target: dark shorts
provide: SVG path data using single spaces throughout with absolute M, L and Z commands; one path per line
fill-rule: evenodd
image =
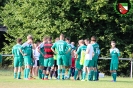
M 54 60 L 54 67 L 58 67 L 57 62 L 57 60 Z

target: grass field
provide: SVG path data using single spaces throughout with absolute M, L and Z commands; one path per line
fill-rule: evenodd
M 50 80 L 40 80 L 37 78 L 34 80 L 26 80 L 20 79 L 22 80 L 13 79 L 13 72 L 11 71 L 0 70 L 0 88 L 133 88 L 133 79 L 127 78 L 123 78 L 119 77 L 117 78 L 117 82 L 111 82 L 109 81 L 113 78 L 109 77 L 100 78 L 100 80 L 95 82 L 96 81 L 91 82 L 87 81 L 84 82 L 80 81 L 66 80 L 62 81 L 64 80 L 54 80 L 56 79 Z

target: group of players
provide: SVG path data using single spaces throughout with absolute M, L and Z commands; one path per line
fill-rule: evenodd
M 63 34 L 61 34 L 60 37 L 55 39 L 55 43 L 52 43 L 52 38 L 49 36 L 44 37 L 42 43 L 41 43 L 38 41 L 34 43 L 33 42 L 33 37 L 30 35 L 27 36 L 27 40 L 23 45 L 22 43 L 22 39 L 20 38 L 17 39 L 17 44 L 13 46 L 12 51 L 12 53 L 14 57 L 14 78 L 17 79 L 21 79 L 21 72 L 23 63 L 24 61 L 24 79 L 26 80 L 33 79 L 34 74 L 35 75 L 37 76 L 38 74 L 39 79 L 46 80 L 50 79 L 48 78 L 52 79 L 53 74 L 54 75 L 56 79 L 60 80 L 62 76 L 62 80 L 69 79 L 70 79 L 71 76 L 74 76 L 74 80 L 77 80 L 86 81 L 86 74 L 87 76 L 87 80 L 90 81 L 97 81 L 98 79 L 97 63 L 100 52 L 99 45 L 96 41 L 96 37 L 94 36 L 91 37 L 91 40 L 86 39 L 84 40 L 80 40 L 79 39 L 77 49 L 74 45 L 74 43 L 73 41 L 70 45 L 70 40 L 69 38 L 65 38 Z M 117 71 L 118 67 L 118 59 L 120 55 L 119 50 L 115 47 L 115 43 L 113 40 L 111 43 L 110 55 L 112 59 L 111 58 L 110 70 L 112 74 L 113 80 L 113 82 L 116 82 Z

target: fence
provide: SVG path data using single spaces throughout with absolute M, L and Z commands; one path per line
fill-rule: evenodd
M 130 62 L 131 67 L 130 70 L 130 78 L 132 78 L 133 74 L 133 59 L 131 58 L 118 58 L 121 60 L 129 60 Z M 98 59 L 104 59 L 107 60 L 112 58 L 107 58 L 101 57 Z M 5 55 L 1 55 L 4 56 L 13 56 L 11 55 L 3 54 Z

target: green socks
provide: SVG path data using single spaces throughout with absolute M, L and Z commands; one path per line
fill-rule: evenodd
M 62 70 L 58 69 L 58 79 L 60 79 L 60 71 Z
M 116 82 L 117 74 L 115 71 L 113 74 L 113 81 Z
M 65 69 L 62 69 L 62 79 L 64 79 L 65 71 Z
M 93 70 L 90 70 L 89 74 L 88 72 L 88 80 L 91 81 L 93 80 L 93 75 L 94 71 Z
M 85 80 L 86 76 L 86 72 L 83 71 L 82 76 L 82 80 Z
M 71 74 L 71 67 L 68 72 L 68 78 L 70 78 Z
M 78 70 L 76 68 L 74 76 L 74 80 L 76 80 L 78 74 Z
M 18 78 L 17 77 L 17 73 L 14 73 L 14 79 Z
M 21 77 L 21 72 L 18 72 L 18 79 L 22 78 Z
M 95 71 L 94 74 L 94 80 L 98 80 L 97 77 L 97 71 Z
M 45 76 L 43 72 L 40 78 L 43 79 L 44 79 L 44 75 Z
M 38 71 L 38 76 L 41 80 L 42 78 L 42 70 L 40 68 Z
M 26 69 L 26 78 L 30 77 L 29 76 L 30 69 L 28 69 L 30 68 Z

